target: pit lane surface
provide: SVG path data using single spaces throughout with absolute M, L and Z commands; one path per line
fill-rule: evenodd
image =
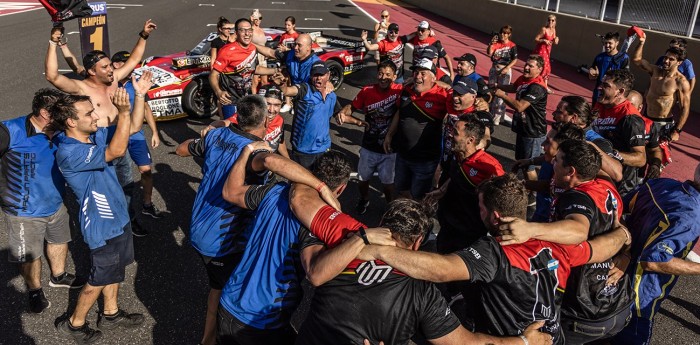
M 171 213 L 161 220 L 140 219 L 151 233 L 148 237 L 135 239 L 136 263 L 128 267 L 126 280 L 120 292 L 120 306 L 128 311 L 146 313 L 146 324 L 134 330 L 106 332 L 99 344 L 195 344 L 200 340 L 208 288 L 205 273 L 187 238 L 190 210 L 201 175 L 199 161 L 175 156 L 173 152 L 178 143 L 196 136 L 209 120 L 179 120 L 157 124 L 163 145 L 152 151 L 154 162 L 155 204 Z M 165 54 L 192 48 L 206 33 L 215 30 L 213 24 L 221 14 L 232 20 L 249 15 L 251 8 L 258 7 L 263 14 L 263 26 L 281 26 L 285 17 L 291 14 L 297 18 L 297 27 L 303 31 L 324 30 L 337 36 L 358 37 L 361 29 L 373 29 L 373 21 L 350 2 L 341 0 L 277 1 L 176 1 L 154 0 L 140 2 L 126 0 L 110 4 L 108 10 L 112 51 L 132 48 L 145 19 L 153 18 L 159 29 L 149 38 L 146 55 Z M 1 17 L 0 26 L 3 36 L 0 52 L 0 101 L 3 106 L 0 121 L 28 113 L 34 91 L 50 86 L 43 77 L 43 62 L 51 25 L 47 14 L 43 9 Z M 78 292 L 48 287 L 45 260 L 43 273 L 46 295 L 53 305 L 41 315 L 27 313 L 25 288 L 15 266 L 6 262 L 8 247 L 5 223 L 0 221 L 0 344 L 68 344 L 53 327 L 54 321 L 74 308 Z M 657 318 L 654 344 L 698 344 L 700 303 L 697 278 L 683 277 Z M 362 130 L 351 126 L 339 127 L 333 124 L 331 128 L 335 147 L 350 154 L 355 163 Z M 496 130 L 492 153 L 508 165 L 512 162 L 513 132 L 501 125 Z M 347 77 L 346 84 L 337 92 L 344 105 L 353 98 L 360 86 L 374 79 L 374 70 L 369 68 Z M 77 232 L 68 263 L 80 273 L 87 270 L 87 248 Z M 419 19 L 407 16 L 410 12 L 391 3 L 383 3 L 381 7 L 392 6 L 392 20 L 401 22 L 402 33 L 408 33 Z M 369 212 L 358 218 L 370 225 L 376 225 L 384 202 L 375 188 L 371 193 L 372 201 Z M 341 198 L 346 211 L 354 215 L 354 201 L 357 195 L 354 182 Z M 78 55 L 77 24 L 74 20 L 66 25 L 70 48 Z M 359 4 L 378 17 L 376 3 L 364 2 Z M 471 31 L 450 25 L 455 34 L 471 35 Z M 95 326 L 95 306 L 87 318 Z M 430 17 L 434 24 L 441 23 L 436 17 Z M 59 68 L 68 69 L 62 62 Z

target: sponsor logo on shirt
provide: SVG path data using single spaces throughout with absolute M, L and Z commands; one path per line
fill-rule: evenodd
M 358 283 L 366 286 L 370 285 L 374 283 L 381 283 L 389 274 L 393 268 L 387 265 L 378 265 L 373 261 L 368 261 L 359 265 L 355 270 L 358 275 Z
M 425 105 L 426 108 L 428 109 L 432 108 L 433 104 L 432 102 L 426 102 Z
M 95 146 L 91 146 L 89 149 L 86 159 L 84 161 L 86 164 L 91 162 L 92 155 L 94 150 Z
M 673 249 L 664 241 L 657 244 L 657 249 L 661 251 L 665 252 L 668 254 L 673 255 L 674 253 Z
M 477 175 L 478 173 L 478 172 L 475 168 L 471 168 L 469 172 L 470 177 L 473 177 Z
M 328 219 L 331 220 L 333 220 L 342 212 L 336 211 L 330 215 Z
M 481 256 L 479 252 L 474 249 L 475 248 L 470 247 L 466 249 L 477 259 L 481 259 Z

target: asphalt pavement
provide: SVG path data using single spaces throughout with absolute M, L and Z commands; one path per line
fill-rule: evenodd
M 200 161 L 173 155 L 177 144 L 187 139 L 196 137 L 209 120 L 183 119 L 158 123 L 158 131 L 163 143 L 151 152 L 154 162 L 154 202 L 159 208 L 169 211 L 163 219 L 155 220 L 142 216 L 139 221 L 150 231 L 150 236 L 134 239 L 136 263 L 127 268 L 127 276 L 119 291 L 120 308 L 146 314 L 146 323 L 135 330 L 105 332 L 104 337 L 98 344 L 195 344 L 200 340 L 208 289 L 205 272 L 187 237 L 192 204 L 201 178 Z M 337 36 L 359 37 L 361 29 L 373 29 L 374 21 L 350 2 L 342 0 L 264 1 L 243 0 L 234 2 L 221 0 L 181 1 L 154 0 L 144 1 L 123 0 L 119 4 L 109 2 L 108 15 L 111 49 L 115 51 L 133 47 L 145 20 L 151 17 L 159 26 L 148 41 L 146 55 L 166 54 L 192 48 L 207 33 L 215 30 L 214 22 L 222 15 L 232 20 L 249 15 L 252 8 L 259 8 L 263 15 L 263 26 L 282 26 L 285 16 L 292 15 L 297 18 L 297 27 L 303 31 L 322 30 Z M 2 36 L 0 52 L 0 121 L 29 113 L 33 91 L 50 86 L 43 76 L 44 59 L 51 26 L 48 15 L 43 9 L 3 17 L 0 21 Z M 8 244 L 4 221 L 0 224 L 0 344 L 71 344 L 54 329 L 54 322 L 72 312 L 79 292 L 47 287 L 48 271 L 44 260 L 44 290 L 52 306 L 39 315 L 28 313 L 26 289 L 14 266 L 6 262 Z M 700 344 L 700 299 L 698 278 L 683 277 L 666 302 L 657 320 L 655 344 Z M 385 204 L 376 180 L 371 193 L 371 207 L 365 215 L 355 216 L 356 185 L 352 183 L 340 199 L 346 211 L 369 225 L 376 225 Z M 358 147 L 362 132 L 360 128 L 332 124 L 331 131 L 335 148 L 348 153 L 356 164 Z M 346 77 L 346 82 L 337 92 L 343 104 L 349 103 L 360 87 L 374 81 L 374 69 L 371 67 Z M 491 153 L 502 161 L 507 168 L 512 162 L 513 134 L 505 126 L 496 128 Z M 88 250 L 76 228 L 70 248 L 69 269 L 85 274 L 89 265 Z M 66 24 L 69 45 L 77 55 L 79 48 L 77 22 L 73 21 Z M 94 306 L 87 320 L 94 325 L 98 308 Z M 286 130 L 290 129 L 290 118 L 286 117 Z M 59 68 L 68 69 L 63 62 Z

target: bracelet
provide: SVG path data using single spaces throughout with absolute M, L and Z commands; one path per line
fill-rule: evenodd
M 145 94 L 135 92 L 135 97 L 141 98 L 145 98 Z
M 139 36 L 143 39 L 146 40 L 148 39 L 150 34 L 149 34 L 142 30 L 142 31 L 139 32 Z
M 49 44 L 53 46 L 57 46 L 58 44 L 58 43 L 51 40 L 49 40 Z
M 679 134 L 682 132 L 682 129 L 681 129 L 677 127 L 674 127 L 671 129 Z
M 358 231 L 359 235 L 362 239 L 365 245 L 370 245 L 370 243 L 367 237 L 367 235 L 364 227 L 360 227 Z
M 318 185 L 317 185 L 315 189 L 320 193 L 322 188 L 327 185 L 323 182 L 322 182 Z
M 525 345 L 529 345 L 529 342 L 527 338 L 523 335 L 519 335 L 519 336 L 523 341 Z

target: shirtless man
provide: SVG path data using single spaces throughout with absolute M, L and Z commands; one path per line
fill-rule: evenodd
M 69 94 L 89 96 L 94 107 L 94 112 L 99 118 L 97 123 L 98 127 L 107 127 L 114 122 L 118 113 L 117 109 L 110 100 L 110 96 L 116 92 L 118 85 L 117 81 L 121 80 L 128 76 L 142 59 L 146 45 L 146 41 L 152 31 L 156 29 L 156 24 L 149 19 L 145 23 L 143 29 L 139 34 L 140 38 L 133 49 L 129 58 L 121 68 L 113 69 L 109 56 L 103 51 L 95 50 L 88 53 L 83 59 L 83 65 L 86 70 L 86 78 L 82 80 L 71 79 L 59 73 L 58 66 L 57 48 L 59 42 L 50 39 L 45 62 L 45 71 L 46 79 L 55 87 Z
M 641 57 L 646 37 L 639 37 L 639 43 L 633 53 L 632 61 L 637 66 L 651 75 L 650 85 L 646 95 L 646 117 L 654 121 L 654 126 L 658 128 L 660 138 L 666 138 L 672 142 L 677 141 L 688 118 L 690 105 L 690 85 L 687 79 L 677 70 L 686 56 L 686 51 L 675 47 L 668 48 L 663 58 L 663 66 L 656 66 Z M 674 104 L 674 98 L 677 94 L 680 107 L 680 114 L 677 124 L 674 121 L 671 110 Z
M 258 9 L 254 9 L 251 14 L 250 19 L 253 29 L 252 41 L 254 44 L 264 46 L 267 41 L 267 38 L 264 31 L 260 26 L 262 19 L 262 14 Z M 258 87 L 262 85 L 267 85 L 268 81 L 267 76 L 254 76 L 253 79 L 252 89 L 254 93 L 257 93 Z M 258 65 L 263 67 L 267 67 L 266 57 L 260 54 L 258 56 Z

